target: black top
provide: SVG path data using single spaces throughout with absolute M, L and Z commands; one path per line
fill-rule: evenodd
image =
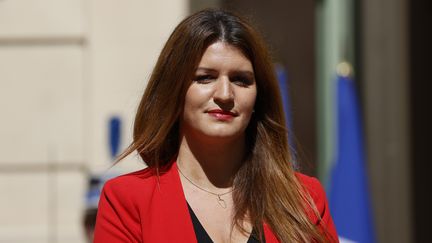
M 189 204 L 186 205 L 188 205 L 189 213 L 190 213 L 193 225 L 197 240 L 198 243 L 213 243 L 212 239 L 210 237 L 202 225 L 193 211 Z M 264 241 L 260 241 L 256 231 L 253 229 L 247 243 L 265 243 L 265 239 L 262 240 Z

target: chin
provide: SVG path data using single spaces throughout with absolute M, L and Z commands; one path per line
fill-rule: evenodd
M 243 137 L 246 128 L 242 126 L 231 124 L 208 124 L 204 125 L 186 127 L 183 126 L 182 133 L 188 137 L 194 138 L 198 141 L 203 140 L 201 141 L 222 140 L 234 140 Z
M 242 129 L 241 131 L 236 129 L 237 130 L 233 131 L 229 129 L 213 129 L 215 130 L 208 131 L 204 131 L 203 134 L 207 137 L 217 139 L 225 139 L 230 140 L 242 137 L 244 135 L 244 131 Z

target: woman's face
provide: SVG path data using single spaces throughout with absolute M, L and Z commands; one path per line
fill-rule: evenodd
M 220 42 L 216 42 L 208 47 L 204 53 L 195 72 L 194 79 L 186 94 L 184 110 L 181 130 L 184 135 L 199 136 L 202 138 L 224 138 L 228 139 L 241 137 L 249 123 L 254 108 L 257 92 L 253 67 L 249 59 L 243 55 L 241 51 L 235 47 L 226 43 Z

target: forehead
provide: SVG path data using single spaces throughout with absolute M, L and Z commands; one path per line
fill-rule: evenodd
M 204 52 L 199 63 L 198 68 L 208 68 L 229 69 L 233 69 L 245 71 L 249 71 L 253 72 L 253 67 L 251 61 L 243 53 L 240 49 L 236 47 L 225 42 L 218 41 L 208 46 Z

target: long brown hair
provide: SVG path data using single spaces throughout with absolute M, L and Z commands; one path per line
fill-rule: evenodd
M 297 242 L 326 241 L 318 229 L 311 221 L 308 215 L 309 208 L 316 210 L 312 200 L 295 175 L 287 140 L 287 132 L 280 94 L 271 59 L 263 40 L 254 28 L 246 21 L 237 15 L 223 10 L 208 9 L 196 13 L 186 18 L 176 27 L 162 50 L 140 103 L 134 122 L 133 142 L 119 158 L 123 158 L 136 150 L 149 167 L 157 170 L 175 159 L 179 149 L 179 119 L 183 109 L 186 92 L 192 81 L 195 70 L 206 48 L 214 42 L 221 41 L 238 48 L 252 62 L 257 86 L 257 96 L 253 115 L 246 131 L 247 155 L 234 180 L 234 212 L 233 223 L 243 229 L 242 224 L 247 217 L 262 236 L 261 226 L 264 221 L 282 242 Z

